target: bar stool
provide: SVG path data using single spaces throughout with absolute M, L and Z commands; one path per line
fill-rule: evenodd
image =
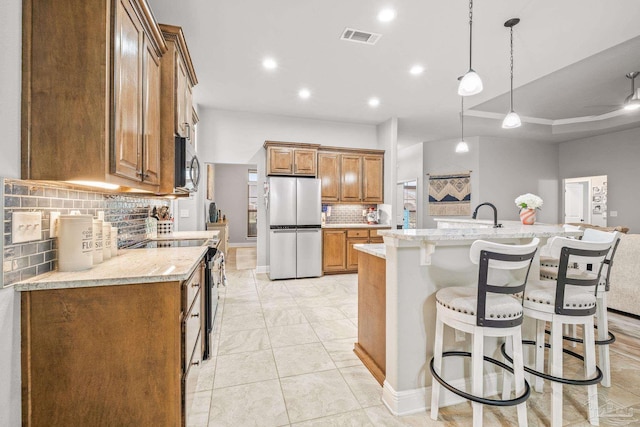
M 479 240 L 473 243 L 470 250 L 470 260 L 479 266 L 477 286 L 461 287 L 446 287 L 436 293 L 437 311 L 434 350 L 434 355 L 430 363 L 430 369 L 434 379 L 432 383 L 431 418 L 437 421 L 439 406 L 440 385 L 460 396 L 473 402 L 473 427 L 482 426 L 483 404 L 502 406 L 517 406 L 519 425 L 527 426 L 526 402 L 530 392 L 529 384 L 525 381 L 521 338 L 522 308 L 522 301 L 513 295 L 524 292 L 530 267 L 540 241 L 535 237 L 529 244 L 521 245 L 502 244 Z M 503 400 L 488 399 L 483 396 L 483 359 L 513 373 L 515 378 L 515 399 L 506 399 L 510 393 L 503 392 Z M 466 392 L 452 386 L 443 379 L 442 370 L 442 358 L 451 356 L 472 357 L 472 394 Z M 514 359 L 512 368 L 497 360 L 484 356 L 484 336 L 493 337 L 512 337 Z M 444 324 L 473 336 L 473 352 L 449 351 L 443 353 L 443 334 Z
M 556 281 L 530 279 L 524 294 L 523 306 L 525 316 L 536 320 L 536 340 L 523 343 L 536 345 L 535 369 L 525 367 L 526 371 L 536 376 L 534 388 L 541 393 L 543 378 L 552 381 L 552 426 L 562 426 L 562 392 L 563 384 L 574 385 L 586 385 L 588 389 L 589 420 L 592 425 L 598 425 L 597 383 L 601 381 L 603 375 L 595 362 L 595 343 L 593 318 L 596 311 L 596 293 L 604 259 L 611 247 L 610 242 L 590 242 L 562 237 L 553 237 L 549 242 L 550 254 L 560 260 Z M 563 336 L 562 331 L 563 324 L 582 325 L 584 332 L 584 357 L 563 348 L 562 343 Z M 583 360 L 585 367 L 585 380 L 563 378 L 563 352 Z M 549 346 L 545 344 L 545 327 L 547 321 L 551 324 L 550 352 L 548 374 L 544 372 L 544 349 Z M 573 263 L 580 265 L 592 264 L 596 271 L 591 271 L 569 268 Z
M 608 329 L 607 294 L 610 288 L 610 275 L 615 254 L 621 238 L 621 233 L 617 231 L 609 232 L 586 228 L 581 240 L 591 242 L 607 242 L 613 244 L 603 262 L 602 269 L 596 295 L 596 316 L 597 339 L 595 343 L 598 347 L 599 364 L 603 373 L 602 386 L 607 387 L 611 387 L 611 379 L 609 345 L 615 341 L 615 337 Z M 558 271 L 559 259 L 549 256 L 543 260 L 541 256 L 540 278 L 543 280 L 556 280 Z M 576 328 L 574 324 L 571 338 L 565 335 L 563 338 L 572 342 L 575 348 L 575 343 L 581 343 L 584 341 L 576 337 Z M 589 268 L 586 266 L 576 266 L 576 268 Z

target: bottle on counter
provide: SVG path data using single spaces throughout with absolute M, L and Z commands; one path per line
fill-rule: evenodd
M 103 221 L 99 219 L 93 219 L 93 244 L 94 248 L 93 255 L 93 264 L 96 265 L 102 263 L 104 259 L 103 254 Z

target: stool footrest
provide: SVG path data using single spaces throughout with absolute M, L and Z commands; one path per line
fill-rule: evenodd
M 586 386 L 600 383 L 603 377 L 602 372 L 598 366 L 596 366 L 596 375 L 594 378 L 581 380 L 582 379 L 572 379 L 554 376 L 541 372 L 535 370 L 526 366 L 523 367 L 525 371 L 535 376 L 551 381 L 569 385 L 575 385 Z M 577 353 L 571 351 L 567 349 L 563 349 L 563 353 L 567 354 L 580 360 L 584 361 L 584 357 Z M 501 353 L 511 364 L 512 359 L 506 352 L 505 342 L 501 346 Z M 522 344 L 529 345 L 536 345 L 536 342 L 532 340 L 522 340 Z M 545 348 L 551 348 L 550 344 L 545 343 Z
M 605 340 L 596 340 L 594 341 L 596 345 L 608 345 L 613 343 L 617 340 L 615 336 L 612 332 L 608 331 L 609 338 Z M 563 339 L 569 341 L 579 343 L 583 343 L 583 339 L 575 337 L 565 336 L 563 334 Z M 550 335 L 550 331 L 549 330 L 545 330 L 546 335 Z M 597 326 L 594 326 L 594 329 L 597 329 Z
M 434 359 L 432 358 L 430 362 L 430 370 L 434 379 L 440 383 L 445 388 L 451 392 L 468 400 L 491 406 L 512 406 L 520 404 L 526 401 L 530 394 L 530 387 L 527 381 L 525 379 L 525 390 L 522 395 L 513 399 L 506 400 L 490 399 L 473 395 L 454 387 L 445 381 L 440 375 L 435 372 L 434 365 Z M 504 363 L 484 355 L 483 359 L 508 371 L 512 374 L 514 369 Z M 471 357 L 471 352 L 455 351 L 450 351 L 442 353 L 443 358 L 452 356 Z

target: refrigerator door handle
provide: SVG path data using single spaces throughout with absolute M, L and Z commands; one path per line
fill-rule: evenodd
M 287 230 L 272 230 L 273 233 L 295 233 L 296 231 L 296 229 L 291 229 Z
M 308 232 L 312 233 L 321 232 L 322 230 L 318 228 L 319 229 L 298 229 L 297 232 Z

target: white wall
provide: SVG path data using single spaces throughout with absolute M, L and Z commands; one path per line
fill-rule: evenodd
M 638 188 L 640 181 L 640 128 L 633 129 L 562 143 L 559 146 L 560 179 L 601 175 L 607 175 L 608 182 L 607 205 L 608 211 L 607 226 L 625 226 L 630 228 L 629 233 L 640 233 L 640 216 L 637 214 L 640 208 L 640 200 Z M 613 218 L 610 211 L 616 211 L 618 216 Z
M 418 143 L 403 149 L 398 150 L 397 161 L 397 173 L 396 182 L 416 180 L 417 182 L 416 194 L 417 214 L 417 228 L 424 228 L 423 223 L 424 212 L 426 207 L 425 200 L 425 191 L 426 179 L 423 169 L 423 156 L 424 144 Z M 396 210 L 396 217 L 399 215 Z M 399 195 L 396 196 L 400 199 Z
M 0 49 L 3 53 L 3 58 L 0 62 L 0 126 L 3 130 L 2 151 L 0 158 L 0 173 L 5 177 L 20 178 L 20 119 L 21 77 L 21 18 L 22 2 L 18 0 L 3 0 L 0 15 Z M 0 289 L 0 426 L 17 426 L 21 424 L 20 339 L 20 297 L 12 288 Z M 0 242 L 0 254 L 2 250 L 2 242 Z
M 368 125 L 297 118 L 275 115 L 208 109 L 201 107 L 199 113 L 199 153 L 202 161 L 210 163 L 233 163 L 244 164 L 255 163 L 254 158 L 262 148 L 265 140 L 319 144 L 323 145 L 360 148 L 376 148 L 376 125 Z
M 435 228 L 436 224 L 428 213 L 428 178 L 427 174 L 436 175 L 471 171 L 471 203 L 472 209 L 482 200 L 480 187 L 479 152 L 480 145 L 478 137 L 467 137 L 465 139 L 469 146 L 469 153 L 459 154 L 455 152 L 455 147 L 460 140 L 450 140 L 429 142 L 423 143 L 423 174 L 425 174 L 424 200 L 421 207 L 423 211 L 423 227 L 428 228 Z
M 555 224 L 559 222 L 558 215 L 559 190 L 562 184 L 558 177 L 558 146 L 554 144 L 545 144 L 528 141 L 505 138 L 480 137 L 479 170 L 481 171 L 479 193 L 480 198 L 476 199 L 477 203 L 472 203 L 473 207 L 482 202 L 492 202 L 498 210 L 498 218 L 504 220 L 519 220 L 519 210 L 515 204 L 515 198 L 522 194 L 532 193 L 542 197 L 544 204 L 542 209 L 537 212 L 536 221 L 546 223 Z M 478 215 L 479 218 L 492 219 L 493 215 L 491 209 L 482 208 Z
M 247 233 L 248 211 L 247 213 L 248 201 L 248 173 L 249 169 L 256 169 L 256 164 L 215 164 L 215 179 L 214 200 L 218 209 L 222 210 L 223 215 L 226 215 L 229 225 L 229 240 L 230 246 L 246 246 L 255 244 L 257 238 L 248 238 Z M 262 187 L 261 181 L 259 186 Z

